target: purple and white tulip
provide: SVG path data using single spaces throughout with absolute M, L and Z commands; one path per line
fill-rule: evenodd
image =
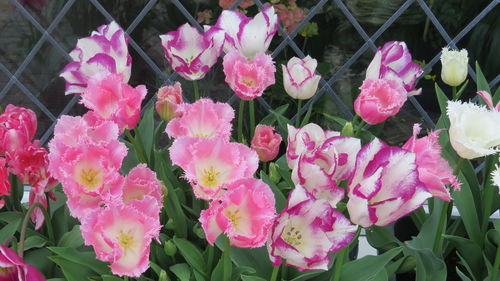
M 419 180 L 415 154 L 398 147 L 389 146 L 376 138 L 370 143 L 362 147 L 357 156 L 355 170 L 348 187 L 349 200 L 347 206 L 351 221 L 364 227 L 368 227 L 372 225 L 385 226 L 413 211 L 423 205 L 427 198 L 432 196 L 427 190 L 423 183 Z
M 90 36 L 79 39 L 75 48 L 69 54 L 74 61 L 66 65 L 59 77 L 66 79 L 66 87 L 65 94 L 80 94 L 84 92 L 87 86 L 88 80 L 94 75 L 101 72 L 114 73 L 121 74 L 125 84 L 129 81 L 131 73 L 131 67 L 132 59 L 128 52 L 127 44 L 129 39 L 122 28 L 114 21 L 109 24 L 98 27 L 97 31 L 93 31 Z
M 377 49 L 377 51 L 366 72 L 366 78 L 375 79 L 380 79 L 401 80 L 403 83 L 408 95 L 418 95 L 421 93 L 421 89 L 415 89 L 415 83 L 417 79 L 423 72 L 422 68 L 417 64 L 412 61 L 412 57 L 405 43 L 406 42 L 394 41 L 386 42 L 383 47 Z
M 356 156 L 361 147 L 360 140 L 356 138 L 337 136 L 328 139 L 319 147 L 309 154 L 305 154 L 301 155 L 292 172 L 292 179 L 295 184 L 303 187 L 317 199 L 323 199 L 328 201 L 334 208 L 338 202 L 344 198 L 344 189 L 337 185 L 337 181 L 345 180 L 351 177 L 355 166 Z
M 286 66 L 282 64 L 283 76 L 283 85 L 288 95 L 295 99 L 300 99 L 302 100 L 311 98 L 316 93 L 321 76 L 316 74 L 315 73 L 317 65 L 317 60 L 308 56 L 302 59 L 294 57 L 289 60 Z
M 321 269 L 326 270 L 330 261 L 329 253 L 338 251 L 349 244 L 352 240 L 357 229 L 342 213 L 332 207 L 327 201 L 316 199 L 303 188 L 299 185 L 290 193 L 287 206 L 278 216 L 274 223 L 267 243 L 267 247 L 270 258 L 274 266 L 279 266 L 284 258 L 287 264 L 296 267 L 299 271 Z
M 217 61 L 221 53 L 224 40 L 224 31 L 216 27 L 210 28 L 203 34 L 193 27 L 186 23 L 180 26 L 177 30 L 169 32 L 160 36 L 161 40 L 161 44 L 164 50 L 166 58 L 173 69 L 175 71 L 184 78 L 188 80 L 198 80 L 203 78 L 210 69 Z
M 252 18 L 246 16 L 239 11 L 229 10 L 224 10 L 219 17 L 215 26 L 225 31 L 225 37 L 224 50 L 227 54 L 235 49 L 248 58 L 252 58 L 258 53 L 264 53 L 268 48 L 273 37 L 277 31 L 279 22 L 273 7 L 271 6 L 265 8 Z M 205 31 L 213 27 L 205 26 Z

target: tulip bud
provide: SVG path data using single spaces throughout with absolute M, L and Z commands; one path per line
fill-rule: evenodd
M 267 162 L 275 159 L 279 151 L 279 149 L 282 139 L 278 133 L 274 132 L 274 128 L 272 126 L 262 125 L 260 124 L 256 126 L 254 136 L 251 142 L 251 148 L 255 150 L 259 157 L 260 161 Z
M 318 87 L 319 81 L 321 77 L 320 75 L 315 75 L 315 71 L 317 66 L 317 61 L 309 56 L 301 59 L 294 57 L 289 60 L 286 66 L 282 64 L 283 74 L 283 81 L 284 87 L 288 95 L 295 99 L 300 99 L 302 100 L 311 98 L 315 93 Z
M 276 184 L 280 182 L 281 176 L 278 170 L 278 166 L 273 162 L 269 164 L 269 175 L 272 182 Z
M 177 106 L 183 102 L 181 85 L 178 81 L 172 86 L 165 86 L 159 89 L 157 95 L 157 100 L 155 108 L 158 114 L 163 120 L 167 122 L 179 115 L 176 112 Z
M 171 241 L 173 240 L 169 240 L 164 243 L 164 250 L 167 256 L 174 256 L 177 252 L 177 248 L 173 242 Z
M 341 136 L 350 136 L 348 137 L 354 136 L 353 126 L 352 122 L 347 122 L 344 126 L 341 132 Z
M 443 48 L 441 58 L 442 67 L 441 76 L 442 80 L 447 84 L 451 86 L 458 86 L 464 82 L 467 76 L 468 70 L 467 71 L 468 63 L 468 53 L 466 49 L 458 50 L 451 50 L 447 48 Z
M 165 228 L 169 230 L 173 230 L 175 229 L 175 225 L 174 221 L 170 218 L 167 222 L 165 226 Z

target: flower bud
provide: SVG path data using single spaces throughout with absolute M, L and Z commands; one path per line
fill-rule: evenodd
M 317 66 L 317 61 L 309 56 L 308 56 L 303 59 L 301 59 L 294 57 L 289 60 L 286 66 L 282 64 L 283 74 L 283 85 L 288 95 L 295 99 L 300 99 L 302 100 L 311 98 L 315 93 L 318 87 L 320 75 L 315 75 L 315 71 Z
M 341 136 L 346 136 L 350 137 L 354 136 L 353 126 L 352 122 L 347 122 L 344 126 L 341 131 Z
M 447 84 L 451 86 L 458 86 L 464 82 L 467 76 L 468 70 L 468 53 L 466 49 L 458 50 L 451 50 L 447 48 L 443 48 L 441 58 L 442 69 L 441 73 L 441 77 L 443 81 Z
M 279 149 L 282 139 L 278 133 L 274 132 L 274 128 L 272 126 L 262 125 L 260 124 L 256 126 L 254 136 L 251 142 L 251 148 L 255 150 L 258 154 L 259 158 L 262 162 L 267 162 L 275 159 L 279 151 Z
M 278 167 L 274 162 L 273 162 L 269 164 L 269 174 L 270 178 L 273 183 L 277 184 L 280 182 L 281 176 L 279 172 Z
M 157 112 L 161 119 L 167 122 L 174 118 L 180 116 L 176 112 L 178 105 L 183 103 L 181 84 L 177 82 L 172 86 L 165 86 L 159 89 L 157 95 L 157 101 L 155 107 Z
M 167 256 L 174 256 L 177 252 L 177 248 L 173 242 L 171 241 L 173 240 L 169 240 L 164 243 L 164 250 Z

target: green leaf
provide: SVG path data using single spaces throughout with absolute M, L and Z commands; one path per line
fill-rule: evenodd
M 473 281 L 465 275 L 457 266 L 456 269 L 457 275 L 460 275 L 458 276 L 462 279 L 460 280 L 467 281 Z
M 109 275 L 103 275 L 102 277 L 103 281 L 122 281 L 124 280 L 120 278 L 115 276 Z
M 241 280 L 244 281 L 266 281 L 266 279 L 256 276 L 240 275 L 241 276 Z
M 273 112 L 270 113 L 262 119 L 259 123 L 261 124 L 273 126 L 277 119 L 276 117 L 276 114 L 281 115 L 283 115 L 286 111 L 289 106 L 289 104 L 286 104 L 279 107 L 274 110 L 274 114 Z
M 221 258 L 212 272 L 210 281 L 211 280 L 223 280 L 223 259 Z
M 64 234 L 59 241 L 58 244 L 59 247 L 64 247 L 77 248 L 83 245 L 84 243 L 81 233 L 79 225 L 75 225 L 72 230 Z
M 279 212 L 284 209 L 287 203 L 287 199 L 286 198 L 278 187 L 270 179 L 266 174 L 264 171 L 260 171 L 260 177 L 265 183 L 269 185 L 275 196 L 276 202 L 276 208 L 277 212 Z
M 305 116 L 304 117 L 301 122 L 300 127 L 302 127 L 308 123 L 309 123 L 310 117 L 312 112 L 313 106 L 313 105 L 312 102 L 309 106 Z
M 447 271 L 446 266 L 444 262 L 441 258 L 436 257 L 431 249 L 423 248 L 421 244 L 419 239 L 413 239 L 407 243 L 407 246 L 404 250 L 406 254 L 414 256 L 417 260 L 416 277 L 416 281 L 445 281 L 447 276 Z
M 482 257 L 483 253 L 481 248 L 477 244 L 470 240 L 462 237 L 450 235 L 446 235 L 445 238 L 449 239 L 459 252 L 463 258 L 463 262 L 467 264 L 470 269 L 471 273 L 475 278 L 475 280 L 480 280 L 483 272 L 484 272 L 484 265 L 482 262 Z
M 331 120 L 337 123 L 341 126 L 343 127 L 348 121 L 342 118 L 330 115 L 326 113 L 322 113 L 326 118 Z
M 278 170 L 281 176 L 285 181 L 288 185 L 289 187 L 293 188 L 295 185 L 292 180 L 291 177 L 291 172 L 288 166 L 286 158 L 286 155 L 282 155 L 275 163 L 278 167 Z
M 62 257 L 58 256 L 51 256 L 48 258 L 58 265 L 61 269 L 64 275 L 68 281 L 88 281 L 88 277 L 92 274 L 90 270 L 86 267 L 82 267 L 81 264 L 70 261 Z
M 387 227 L 372 226 L 372 227 L 366 229 L 366 237 L 370 245 L 375 248 L 384 251 L 386 251 L 399 246 L 402 246 L 402 244 Z
M 173 272 L 180 281 L 189 281 L 191 278 L 191 271 L 189 265 L 185 263 L 180 263 L 182 264 L 178 264 L 171 266 L 169 268 L 171 272 Z
M 444 115 L 446 115 L 447 109 L 447 104 L 449 100 L 445 93 L 444 93 L 438 85 L 439 84 L 435 83 L 435 88 L 436 94 L 438 101 L 441 113 Z M 449 121 L 447 122 L 448 126 L 445 127 L 449 127 L 449 122 Z
M 126 156 L 122 162 L 122 167 L 121 165 L 120 171 L 124 174 L 128 174 L 129 171 L 133 168 L 137 166 L 140 162 L 138 159 L 137 155 L 133 146 L 133 145 L 126 141 L 122 139 L 119 140 L 126 145 L 128 149 L 128 152 Z
M 340 280 L 379 280 L 377 279 L 370 279 L 377 277 L 380 273 L 380 271 L 385 271 L 384 267 L 395 257 L 402 252 L 402 247 L 398 247 L 390 250 L 385 253 L 378 256 L 366 256 L 360 259 L 348 262 L 343 265 Z
M 48 249 L 54 253 L 59 257 L 63 258 L 67 260 L 80 265 L 80 268 L 86 267 L 92 270 L 98 274 L 101 275 L 105 274 L 109 274 L 109 269 L 105 263 L 96 259 L 94 251 L 82 252 L 77 250 L 73 248 L 65 247 L 48 247 Z
M 8 223 L 0 229 L 0 244 L 4 244 L 7 239 L 14 235 L 17 231 L 22 222 L 23 218 L 22 214 L 13 212 L 2 212 L 4 213 L 0 213 L 0 220 L 6 223 Z
M 47 241 L 48 240 L 38 235 L 33 235 L 31 236 L 30 236 L 25 239 L 24 250 L 26 251 L 33 248 L 41 248 L 46 245 Z
M 186 239 L 174 237 L 173 241 L 179 250 L 181 254 L 189 264 L 201 273 L 205 274 L 206 270 L 206 266 L 205 261 L 201 252 L 196 246 Z
M 477 80 L 476 78 L 477 84 L 477 91 L 486 91 L 491 94 L 491 90 L 488 84 L 487 80 L 484 75 L 480 67 L 478 62 L 476 60 L 475 67 L 476 65 L 476 70 Z
M 154 104 L 152 104 L 145 112 L 138 126 L 138 130 L 135 132 L 138 132 L 140 136 L 139 137 L 142 141 L 148 159 L 150 159 L 152 149 L 154 132 Z
M 315 280 L 315 277 L 319 275 L 325 273 L 322 271 L 308 271 L 303 273 L 302 273 L 298 276 L 290 280 L 291 281 L 300 281 Z

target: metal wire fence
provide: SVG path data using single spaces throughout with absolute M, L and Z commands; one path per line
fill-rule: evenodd
M 319 0 L 310 9 L 305 17 L 294 30 L 288 33 L 280 26 L 279 31 L 280 37 L 276 36 L 274 40 L 280 41 L 272 51 L 272 56 L 276 57 L 288 46 L 299 58 L 306 56 L 294 40 L 301 29 L 323 9 L 328 5 L 332 5 L 344 15 L 365 43 L 329 77 L 323 77 L 320 82 L 320 86 L 315 96 L 311 98 L 298 114 L 305 114 L 308 106 L 317 102 L 322 96 L 326 95 L 333 100 L 340 110 L 341 114 L 347 119 L 351 118 L 353 114 L 334 89 L 334 85 L 345 73 L 367 50 L 375 52 L 377 47 L 375 41 L 395 23 L 411 5 L 418 5 L 449 47 L 455 48 L 466 35 L 487 15 L 496 8 L 500 0 L 493 0 L 468 23 L 456 36 L 452 37 L 445 29 L 427 3 L 423 0 L 405 0 L 401 5 L 371 36 L 361 25 L 345 3 L 341 0 Z M 78 101 L 78 96 L 74 96 L 68 100 L 64 107 L 58 114 L 54 114 L 39 98 L 39 94 L 25 85 L 22 78 L 24 73 L 28 70 L 34 58 L 41 55 L 43 45 L 50 44 L 57 53 L 69 62 L 71 59 L 66 48 L 62 46 L 60 39 L 53 35 L 54 31 L 67 14 L 69 10 L 81 0 L 67 0 L 49 24 L 42 24 L 20 0 L 8 0 L 29 24 L 33 28 L 41 35 L 15 70 L 6 66 L 5 62 L 0 61 L 0 73 L 4 74 L 6 83 L 0 86 L 0 101 L 4 100 L 11 92 L 12 87 L 17 87 L 23 95 L 33 103 L 52 123 L 44 131 L 41 137 L 41 142 L 45 143 L 50 139 L 57 118 L 71 111 Z M 88 0 L 102 15 L 108 21 L 116 20 L 126 31 L 130 35 L 129 48 L 137 54 L 162 84 L 171 84 L 180 77 L 174 72 L 167 75 L 134 38 L 133 32 L 142 22 L 159 0 L 148 0 L 129 25 L 126 25 L 113 17 L 111 13 L 104 7 L 100 0 Z M 203 28 L 180 0 L 170 0 L 177 10 L 192 25 L 201 30 Z M 435 125 L 432 119 L 415 97 L 410 97 L 410 102 L 429 128 L 433 128 Z M 424 70 L 430 70 L 439 60 L 441 53 L 437 53 L 426 65 Z M 264 98 L 258 98 L 259 105 L 268 111 L 272 108 Z M 500 73 L 488 83 L 493 89 L 500 81 Z M 477 76 L 470 64 L 468 68 L 470 78 L 475 81 Z M 255 3 L 260 10 L 265 6 L 261 0 L 254 0 Z M 238 0 L 232 5 L 232 9 L 236 8 L 243 0 Z M 234 95 L 227 102 L 234 103 L 237 99 Z M 155 100 L 153 96 L 147 101 L 148 105 Z M 62 95 L 62 91 L 53 95 Z M 296 116 L 291 119 L 295 120 Z

